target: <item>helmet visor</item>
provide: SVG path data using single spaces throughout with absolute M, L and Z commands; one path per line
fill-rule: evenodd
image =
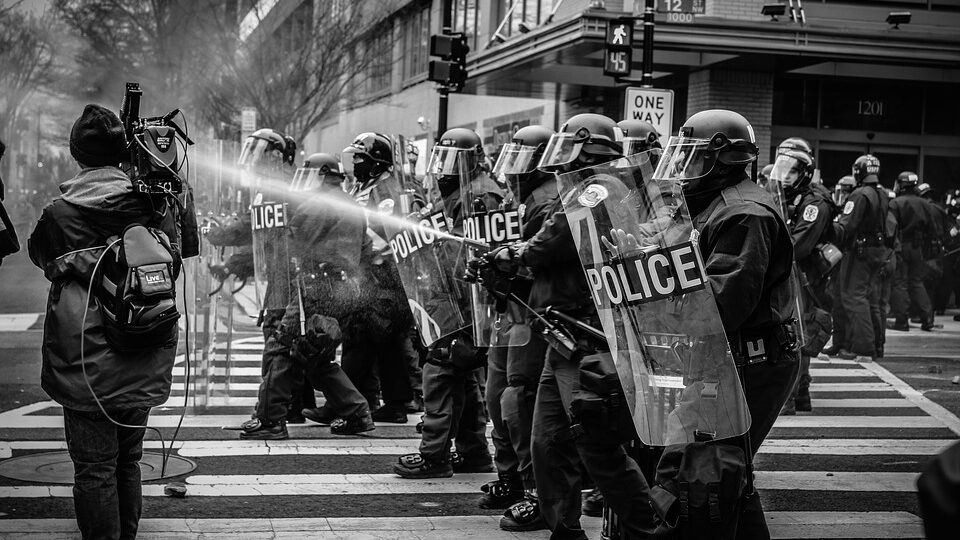
M 497 176 L 502 174 L 506 175 L 521 174 L 529 173 L 535 170 L 537 166 L 536 158 L 537 147 L 528 146 L 515 143 L 508 143 L 503 146 L 493 169 L 493 174 Z
M 624 156 L 628 156 L 644 152 L 649 148 L 649 142 L 647 138 L 633 137 L 624 137 L 621 142 L 622 142 Z
M 299 168 L 295 173 L 290 188 L 290 192 L 300 192 L 309 191 L 317 188 L 321 186 L 320 169 L 316 168 Z
M 680 181 L 697 179 L 706 175 L 712 168 L 716 152 L 709 149 L 709 140 L 704 139 L 673 136 L 669 140 L 667 146 L 663 151 L 654 174 L 654 179 L 664 181 Z
M 244 142 L 237 165 L 241 167 L 251 167 L 265 162 L 268 151 L 270 146 L 270 142 L 264 139 L 253 137 L 248 137 Z
M 478 166 L 478 158 L 476 152 L 471 149 L 464 149 L 439 145 L 433 147 L 429 163 L 427 169 L 428 174 L 443 176 L 458 176 L 465 172 L 473 171 Z
M 573 133 L 557 133 L 552 135 L 536 168 L 546 169 L 558 167 L 573 162 L 578 156 L 587 138 L 579 137 Z
M 785 188 L 793 187 L 797 182 L 800 176 L 800 172 L 801 164 L 797 158 L 787 155 L 782 154 L 777 156 L 774 166 L 770 173 L 770 180 L 778 182 Z

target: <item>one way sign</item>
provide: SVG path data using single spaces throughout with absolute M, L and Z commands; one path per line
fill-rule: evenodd
M 660 135 L 661 145 L 665 146 L 668 139 L 672 134 L 672 120 L 674 95 L 673 90 L 648 88 L 628 87 L 625 92 L 624 118 L 642 120 L 651 123 Z

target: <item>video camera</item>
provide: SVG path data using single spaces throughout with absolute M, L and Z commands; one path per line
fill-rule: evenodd
M 127 82 L 120 117 L 123 124 L 130 154 L 129 159 L 131 166 L 129 173 L 135 192 L 147 195 L 177 195 L 183 192 L 183 180 L 179 174 L 186 157 L 186 146 L 195 144 L 172 118 L 182 113 L 178 108 L 163 116 L 140 118 L 140 101 L 142 94 L 139 83 Z

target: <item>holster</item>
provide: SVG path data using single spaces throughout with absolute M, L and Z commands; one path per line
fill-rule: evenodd
M 738 368 L 770 361 L 775 363 L 782 359 L 785 353 L 797 351 L 799 343 L 795 319 L 791 319 L 785 322 L 769 327 L 732 333 L 729 339 L 731 352 Z

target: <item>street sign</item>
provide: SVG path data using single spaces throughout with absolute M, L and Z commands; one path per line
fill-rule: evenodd
M 655 10 L 660 13 L 683 13 L 703 15 L 705 11 L 706 0 L 656 0 L 656 5 Z
M 632 54 L 632 50 L 620 50 L 606 49 L 603 74 L 606 76 L 619 77 L 625 77 L 629 76 L 631 72 Z
M 629 87 L 625 91 L 624 112 L 623 118 L 647 121 L 655 127 L 660 136 L 661 145 L 665 146 L 668 138 L 672 135 L 673 96 L 673 90 L 649 88 Z
M 257 109 L 250 107 L 245 107 L 241 109 L 241 131 L 244 137 L 256 130 L 257 116 Z

